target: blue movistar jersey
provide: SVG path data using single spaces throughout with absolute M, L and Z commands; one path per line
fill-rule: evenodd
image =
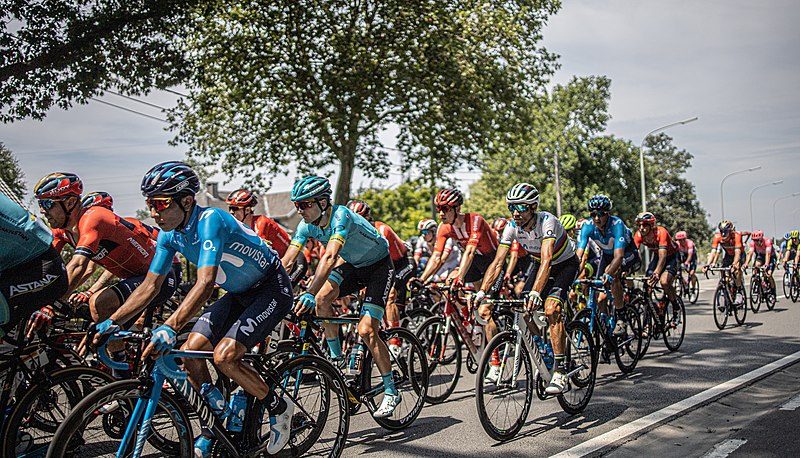
M 350 210 L 344 206 L 334 205 L 330 223 L 324 228 L 300 221 L 291 243 L 301 250 L 309 237 L 315 239 L 326 245 L 333 240 L 343 245 L 338 255 L 345 261 L 358 268 L 371 265 L 389 255 L 388 243 L 366 219 Z
M 281 268 L 278 256 L 251 228 L 239 222 L 229 213 L 217 208 L 207 208 L 196 205 L 185 227 L 180 231 L 162 231 L 158 234 L 156 253 L 148 271 L 162 275 L 166 275 L 172 267 L 173 257 L 177 251 L 200 268 L 211 266 L 218 266 L 216 282 L 219 286 L 229 292 L 240 293 L 247 291 L 256 283 L 266 276 L 275 273 Z
M 4 271 L 15 266 L 22 264 L 42 254 L 50 247 L 54 237 L 51 231 L 42 221 L 31 214 L 4 194 L 0 192 L 0 271 Z
M 601 232 L 591 219 L 582 225 L 580 234 L 578 238 L 577 248 L 584 250 L 587 246 L 590 239 L 595 241 L 604 254 L 613 255 L 615 249 L 622 249 L 627 250 L 634 245 L 632 243 L 633 237 L 632 232 L 627 228 L 621 219 L 615 216 L 609 216 L 606 225 L 605 230 Z

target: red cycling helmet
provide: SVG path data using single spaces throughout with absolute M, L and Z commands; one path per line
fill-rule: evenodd
M 239 189 L 230 193 L 226 199 L 226 204 L 230 206 L 241 207 L 251 207 L 255 206 L 258 202 L 256 196 L 249 191 L 245 189 Z
M 81 208 L 84 209 L 95 206 L 100 206 L 108 209 L 113 211 L 113 199 L 111 195 L 102 191 L 97 192 L 93 192 L 89 193 L 82 198 L 81 203 Z
M 635 220 L 637 224 L 646 224 L 652 226 L 656 225 L 656 219 L 654 215 L 650 212 L 643 212 L 636 216 L 636 220 Z
M 347 208 L 356 213 L 364 217 L 365 218 L 369 218 L 370 212 L 370 207 L 365 201 L 361 200 L 350 200 L 347 204 Z
M 438 207 L 446 206 L 453 207 L 458 207 L 462 205 L 464 201 L 462 193 L 459 190 L 451 188 L 452 189 L 443 189 L 438 192 L 434 200 L 434 204 Z
M 47 175 L 40 180 L 34 187 L 34 194 L 36 199 L 40 200 L 58 198 L 63 198 L 71 196 L 81 196 L 83 189 L 83 185 L 81 179 L 76 175 L 72 173 L 56 172 Z
M 764 234 L 762 230 L 756 230 L 752 232 L 751 237 L 754 241 L 762 240 L 764 236 Z
M 491 227 L 494 230 L 499 233 L 503 233 L 502 232 L 506 226 L 508 221 L 504 218 L 497 218 L 492 222 Z
M 678 240 L 678 241 L 687 239 L 687 232 L 685 231 L 678 231 L 675 236 L 675 239 Z

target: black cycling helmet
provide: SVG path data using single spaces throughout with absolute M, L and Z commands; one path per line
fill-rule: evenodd
M 199 178 L 189 165 L 183 162 L 177 161 L 167 161 L 159 164 L 150 169 L 145 175 L 142 180 L 141 187 L 142 194 L 146 197 L 151 197 L 157 195 L 161 195 L 172 196 L 180 194 L 196 195 L 199 191 L 200 187 L 200 183 Z

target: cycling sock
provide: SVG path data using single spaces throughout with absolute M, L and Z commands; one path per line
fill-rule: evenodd
M 554 366 L 558 372 L 564 372 L 565 366 L 565 355 L 563 354 L 554 354 Z
M 392 374 L 391 372 L 386 374 L 380 374 L 383 380 L 384 388 L 384 392 L 393 396 L 397 396 L 399 394 L 395 386 Z
M 127 369 L 120 370 L 116 369 L 112 369 L 112 377 L 119 380 L 122 379 L 127 379 L 130 375 L 130 371 Z M 111 357 L 113 361 L 121 362 L 125 361 L 127 356 L 125 350 L 119 350 L 111 353 Z
M 338 337 L 333 339 L 329 338 L 325 338 L 328 345 L 331 357 L 336 358 L 340 358 L 342 355 L 342 350 L 341 343 Z
M 398 320 L 387 320 L 388 329 L 389 328 L 395 328 L 400 327 L 400 321 Z M 389 344 L 395 345 L 397 346 L 401 346 L 402 342 L 400 338 L 396 337 L 392 337 L 394 338 L 389 339 Z
M 276 395 L 274 390 L 270 390 L 267 395 L 263 400 L 271 417 L 273 417 L 282 414 L 286 410 L 287 406 L 286 401 Z

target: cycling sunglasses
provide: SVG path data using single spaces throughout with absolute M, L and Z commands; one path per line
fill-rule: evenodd
M 246 207 L 230 206 L 229 207 L 229 213 L 235 213 L 233 212 L 240 210 L 242 210 Z
M 444 206 L 436 206 L 437 210 L 437 211 L 445 213 L 451 208 L 454 208 L 446 205 L 442 205 Z
M 521 214 L 522 213 L 526 212 L 532 207 L 526 204 L 510 204 L 509 203 L 508 208 L 511 213 L 517 212 Z
M 298 201 L 294 202 L 296 209 L 301 210 L 306 210 L 312 207 L 317 201 L 313 200 L 315 201 Z
M 173 199 L 172 197 L 164 197 L 162 198 L 150 198 L 146 199 L 146 204 L 148 208 L 157 212 L 161 212 L 168 208 L 171 204 Z
M 609 213 L 607 212 L 597 211 L 594 211 L 590 212 L 590 217 L 594 218 L 595 217 L 603 217 L 608 215 Z
M 422 235 L 427 235 L 431 233 L 429 230 L 421 230 L 420 233 Z
M 53 208 L 56 202 L 61 202 L 61 200 L 47 199 L 41 199 L 37 201 L 39 206 L 42 210 L 48 211 Z

